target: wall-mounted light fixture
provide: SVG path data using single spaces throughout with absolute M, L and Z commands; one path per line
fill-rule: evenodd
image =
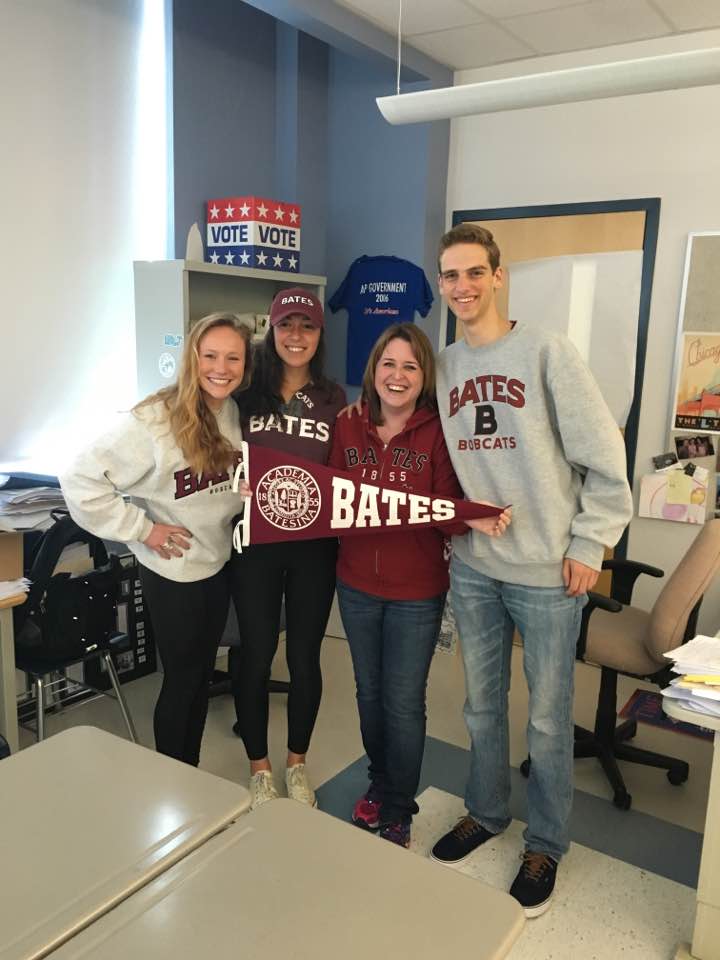
M 714 84 L 720 83 L 720 48 L 711 48 L 567 69 L 377 98 L 377 104 L 384 118 L 391 124 L 403 124 L 502 111 Z

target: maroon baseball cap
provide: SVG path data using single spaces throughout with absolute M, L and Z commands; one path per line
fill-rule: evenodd
M 289 315 L 300 314 L 308 318 L 315 327 L 322 328 L 324 324 L 324 317 L 323 306 L 315 294 L 308 290 L 301 288 L 291 288 L 280 291 L 275 297 L 270 307 L 270 324 L 274 326 Z

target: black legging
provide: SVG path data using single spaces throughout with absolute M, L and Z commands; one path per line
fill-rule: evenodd
M 154 728 L 156 748 L 159 752 L 196 766 L 199 762 L 201 742 L 207 714 L 210 682 L 212 678 L 217 650 L 226 623 L 229 604 L 229 580 L 227 564 L 220 572 L 209 578 L 193 582 L 178 582 L 170 580 L 144 567 L 140 567 L 141 582 L 163 668 L 163 682 L 154 713 Z
M 277 649 L 280 614 L 283 594 L 285 598 L 286 633 L 286 654 L 290 677 L 290 691 L 288 697 L 288 751 L 303 755 L 308 749 L 322 694 L 320 650 L 334 594 L 337 540 L 323 539 L 254 545 L 233 556 L 231 563 L 231 588 L 239 625 L 240 647 L 233 672 L 233 689 L 241 734 L 250 761 L 267 757 L 268 697 L 267 689 L 273 658 Z

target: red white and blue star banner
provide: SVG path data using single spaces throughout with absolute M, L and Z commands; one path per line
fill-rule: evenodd
M 299 272 L 300 262 L 301 209 L 299 205 L 250 196 L 209 200 L 207 204 L 207 223 L 205 259 L 209 263 L 293 272 Z
M 249 445 L 242 442 L 242 460 L 235 472 L 233 488 L 237 493 L 240 479 L 246 479 L 254 494 L 246 502 L 243 516 L 235 528 L 233 542 L 237 550 L 252 544 L 304 539 L 368 534 L 428 526 L 441 526 L 465 520 L 498 516 L 505 508 L 429 494 L 421 494 L 394 487 L 366 483 L 351 473 L 338 470 L 270 448 Z

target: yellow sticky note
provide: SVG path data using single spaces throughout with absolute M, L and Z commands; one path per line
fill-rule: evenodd
M 691 502 L 691 496 L 693 484 L 692 478 L 680 470 L 675 470 L 668 473 L 668 479 L 666 501 L 669 504 L 680 504 L 689 505 Z

